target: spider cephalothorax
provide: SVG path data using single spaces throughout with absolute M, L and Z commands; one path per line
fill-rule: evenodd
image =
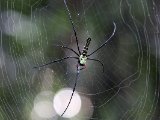
M 87 57 L 83 55 L 80 55 L 79 60 L 80 61 L 78 61 L 80 66 L 85 66 L 86 65 Z

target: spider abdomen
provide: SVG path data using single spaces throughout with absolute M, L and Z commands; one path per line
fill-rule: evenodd
M 82 53 L 83 57 L 87 56 L 88 48 L 90 44 L 91 38 L 89 38 L 85 41 L 87 41 L 83 49 Z

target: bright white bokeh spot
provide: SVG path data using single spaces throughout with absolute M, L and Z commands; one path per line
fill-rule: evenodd
M 56 116 L 54 114 L 55 112 L 53 108 L 53 103 L 49 101 L 41 101 L 37 103 L 34 105 L 34 110 L 37 114 L 39 117 L 44 118 L 53 118 L 51 117 Z
M 28 120 L 58 120 L 58 118 L 59 117 L 55 116 L 51 118 L 43 118 L 38 115 L 35 111 L 36 110 L 32 109 L 30 119 Z
M 53 92 L 49 91 L 43 91 L 39 93 L 36 97 L 34 101 L 34 106 L 33 110 L 40 120 L 41 117 L 41 119 L 45 118 L 46 119 L 52 118 L 57 115 L 56 114 L 56 113 L 53 107 Z M 32 117 L 33 119 L 33 116 Z
M 66 108 L 68 104 L 73 90 L 68 88 L 69 89 L 63 89 L 61 90 L 55 95 L 54 100 L 54 106 L 55 110 L 59 116 L 60 115 L 64 112 L 64 111 Z M 73 117 L 79 113 L 81 106 L 81 99 L 78 93 L 76 92 L 74 92 L 74 94 L 70 104 L 67 110 L 63 116 L 63 117 L 68 118 L 69 118 Z

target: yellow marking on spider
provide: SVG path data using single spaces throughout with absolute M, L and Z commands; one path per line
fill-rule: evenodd
M 85 65 L 86 63 L 87 57 L 83 55 L 80 55 L 79 60 L 80 64 Z

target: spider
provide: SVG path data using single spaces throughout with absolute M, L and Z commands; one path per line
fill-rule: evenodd
M 116 29 L 116 25 L 113 21 L 114 29 L 110 37 L 102 44 L 96 49 L 92 52 L 90 54 L 86 54 L 88 53 L 88 50 L 91 40 L 90 36 L 86 41 L 86 42 L 85 46 L 84 46 L 82 51 L 80 51 L 78 39 L 77 34 L 72 17 L 70 11 L 66 2 L 66 0 L 64 0 L 64 3 L 68 14 L 69 20 L 71 24 L 74 34 L 76 42 L 76 47 L 77 45 L 78 52 L 77 52 L 71 48 L 67 47 L 68 46 L 59 45 L 55 45 L 55 47 L 58 47 L 70 50 L 71 51 L 76 55 L 76 57 L 72 56 L 67 56 L 63 58 L 59 59 L 57 59 L 48 63 L 44 64 L 43 64 L 39 66 L 33 67 L 36 68 L 40 68 L 54 63 L 61 62 L 64 60 L 70 59 L 73 58 L 71 59 L 76 59 L 77 61 L 77 73 L 75 82 L 71 96 L 67 106 L 64 111 L 61 115 L 62 116 L 64 115 L 68 108 L 70 104 L 75 91 L 80 70 L 82 70 L 86 68 L 86 66 L 87 60 L 94 61 L 100 63 L 102 67 L 103 72 L 104 74 L 104 66 L 102 62 L 100 60 L 96 59 L 90 58 L 90 56 L 97 52 L 99 50 L 106 45 L 109 40 L 114 36 Z

